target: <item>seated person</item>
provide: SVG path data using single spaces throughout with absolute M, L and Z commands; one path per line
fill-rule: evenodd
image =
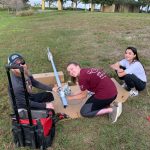
M 124 84 L 121 86 L 123 87 L 127 90 L 129 91 L 130 96 L 138 96 L 138 91 L 141 91 L 145 89 L 147 80 L 146 74 L 143 66 L 140 61 L 138 56 L 137 49 L 133 47 L 127 47 L 127 49 L 125 51 L 125 58 L 118 62 L 115 62 L 117 63 L 111 65 L 111 68 L 115 70 L 120 79 L 124 81 Z
M 52 95 L 51 91 L 55 91 L 55 87 L 53 88 L 44 84 L 41 83 L 34 79 L 34 78 L 30 72 L 29 71 L 27 64 L 26 64 L 24 59 L 20 54 L 14 53 L 15 54 L 11 54 L 8 58 L 8 63 L 10 66 L 13 65 L 18 65 L 23 67 L 24 69 L 24 73 L 26 84 L 26 86 L 29 98 L 29 101 L 31 109 L 40 110 L 50 109 L 54 109 L 53 104 L 51 103 L 54 99 L 53 94 Z M 23 108 L 27 109 L 26 108 L 25 92 L 24 91 L 23 84 L 21 76 L 20 71 L 19 69 L 11 69 L 11 77 L 12 85 L 13 87 L 16 100 L 17 107 L 18 109 Z M 35 87 L 46 91 L 43 92 L 37 93 L 34 94 L 32 91 L 32 87 Z M 8 90 L 9 92 L 10 98 L 12 101 L 10 90 Z M 45 92 L 48 91 L 50 91 L 49 92 Z

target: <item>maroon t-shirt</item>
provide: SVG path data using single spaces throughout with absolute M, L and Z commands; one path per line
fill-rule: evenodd
M 117 90 L 115 84 L 113 82 L 106 74 L 103 70 L 94 68 L 83 68 L 85 69 L 81 69 L 80 74 L 78 78 L 78 80 L 81 91 L 87 90 L 95 93 L 95 96 L 93 96 L 97 99 L 107 99 L 112 98 L 117 95 Z

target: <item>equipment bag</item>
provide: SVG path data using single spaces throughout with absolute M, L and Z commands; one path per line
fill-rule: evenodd
M 12 123 L 12 131 L 14 142 L 18 147 L 23 147 L 27 146 L 33 149 L 38 149 L 45 150 L 48 148 L 47 147 L 51 146 L 53 139 L 55 135 L 55 123 L 53 119 L 54 111 L 55 110 L 31 110 L 30 107 L 29 103 L 28 94 L 26 87 L 23 67 L 17 66 L 11 66 L 7 65 L 5 66 L 8 78 L 10 91 L 11 96 L 13 105 L 14 114 L 11 115 Z M 11 80 L 10 71 L 12 69 L 19 69 L 21 74 L 24 90 L 25 91 L 26 107 L 28 109 L 22 109 L 21 111 L 17 108 L 15 96 Z

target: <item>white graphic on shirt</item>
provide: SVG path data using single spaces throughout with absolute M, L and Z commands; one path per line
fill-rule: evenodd
M 88 74 L 90 74 L 97 73 L 99 70 L 95 68 L 92 68 L 88 70 L 87 73 Z
M 97 74 L 97 75 L 100 79 L 104 79 L 106 76 L 105 72 L 103 71 L 101 71 L 95 68 L 92 68 L 88 70 L 87 73 L 88 74 Z

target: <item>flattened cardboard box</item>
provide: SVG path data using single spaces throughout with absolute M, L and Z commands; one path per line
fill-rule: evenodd
M 81 117 L 80 112 L 81 107 L 83 106 L 87 99 L 88 98 L 86 98 L 82 100 L 74 100 L 68 101 L 68 105 L 69 103 L 68 107 L 64 108 L 62 103 L 59 97 L 56 93 L 53 93 L 54 95 L 55 100 L 53 102 L 56 113 L 58 112 L 67 114 L 68 116 L 72 118 L 76 118 Z M 115 84 L 117 88 L 118 93 L 117 97 L 115 101 L 120 102 L 125 102 L 127 99 L 129 95 L 127 91 L 123 89 L 120 85 L 116 80 L 112 78 L 112 80 Z M 72 93 L 76 92 L 80 90 L 78 85 L 73 86 L 69 87 L 71 88 Z
M 48 72 L 50 73 L 43 73 L 37 74 L 33 74 L 33 77 L 37 80 L 43 83 L 48 85 L 52 85 L 56 84 L 56 81 L 55 76 L 53 72 Z M 64 75 L 62 71 L 59 71 L 58 74 L 61 82 L 63 83 L 64 81 Z

